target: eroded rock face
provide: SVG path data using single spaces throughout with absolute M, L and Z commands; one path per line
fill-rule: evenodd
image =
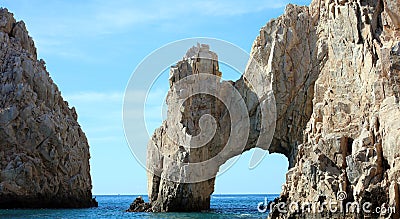
M 192 170 L 187 164 L 191 162 L 199 162 L 217 154 L 221 149 L 215 145 L 222 145 L 226 142 L 222 133 L 215 138 L 203 140 L 193 138 L 205 128 L 212 130 L 214 125 L 220 130 L 225 128 L 219 120 L 224 120 L 221 104 L 214 96 L 205 94 L 191 95 L 190 92 L 197 92 L 189 85 L 194 84 L 202 91 L 210 84 L 219 85 L 220 74 L 216 54 L 210 51 L 207 45 L 199 45 L 188 50 L 184 59 L 171 68 L 170 75 L 170 90 L 167 97 L 168 111 L 168 117 L 163 126 L 156 130 L 148 146 L 148 166 L 150 170 L 148 178 L 149 199 L 152 205 L 153 211 L 198 211 L 210 208 L 210 197 L 214 188 L 214 178 L 218 168 L 217 164 L 214 169 L 198 169 Z M 183 182 L 191 174 L 198 174 L 199 177 L 210 174 L 206 177 L 193 183 Z M 206 120 L 205 124 L 201 124 L 200 119 L 205 113 L 213 116 L 217 121 Z M 189 148 L 184 146 L 196 144 L 194 141 L 202 141 L 208 144 L 203 147 L 199 148 Z M 209 74 L 210 77 L 198 78 L 199 72 Z
M 367 202 L 372 204 L 371 210 L 381 206 L 397 208 L 395 214 L 388 211 L 380 216 L 399 218 L 399 152 L 400 147 L 399 92 L 399 78 L 400 74 L 398 50 L 400 41 L 399 16 L 399 1 L 332 1 L 316 0 L 306 9 L 308 16 L 307 23 L 301 21 L 304 16 L 297 15 L 300 21 L 291 26 L 302 26 L 301 29 L 315 33 L 315 44 L 309 49 L 318 55 L 312 61 L 310 66 L 316 71 L 317 80 L 308 96 L 312 94 L 311 117 L 302 131 L 303 139 L 297 139 L 302 143 L 297 146 L 298 153 L 295 158 L 295 165 L 287 172 L 287 179 L 279 200 L 287 204 L 296 203 L 300 206 L 305 203 L 338 202 L 337 206 L 355 202 L 361 205 Z M 282 35 L 277 32 L 270 34 L 261 33 L 253 46 L 252 54 L 258 56 L 266 47 L 259 43 L 270 38 L 277 40 Z M 326 205 L 321 214 L 315 214 L 304 211 L 291 216 L 311 218 L 318 216 L 329 217 L 329 210 Z M 284 16 L 277 18 L 278 22 L 285 22 L 293 10 L 299 10 L 303 7 L 289 5 Z M 348 213 L 348 217 L 379 216 L 379 214 L 364 212 L 361 209 L 360 213 L 352 214 Z M 303 75 L 309 74 L 300 67 L 295 70 L 285 70 L 281 72 L 288 77 L 296 71 Z M 287 218 L 291 213 L 282 213 L 275 209 L 271 217 Z M 289 63 L 294 62 L 302 63 L 303 55 L 293 56 Z M 270 26 L 274 27 L 277 21 L 270 21 L 265 28 L 271 30 Z M 280 31 L 284 32 L 292 29 L 289 24 Z M 309 53 L 300 46 L 296 46 L 305 54 Z M 287 65 L 288 61 L 283 61 L 278 65 Z M 267 63 L 266 68 L 275 65 Z M 278 93 L 285 89 L 276 89 Z M 261 61 L 266 56 L 259 56 Z M 303 34 L 296 32 L 294 36 Z
M 343 206 L 352 202 L 360 204 L 371 203 L 371 211 L 376 207 L 396 207 L 396 214 L 388 211 L 380 216 L 399 218 L 400 134 L 399 78 L 400 74 L 400 4 L 396 1 L 345 1 L 314 0 L 309 7 L 288 5 L 283 15 L 269 22 L 260 32 L 252 47 L 251 58 L 243 79 L 231 83 L 244 99 L 250 120 L 248 142 L 242 151 L 255 147 L 267 149 L 271 152 L 282 153 L 288 157 L 290 168 L 280 197 L 277 201 L 292 204 L 334 202 Z M 169 109 L 179 110 L 157 130 L 149 144 L 148 165 L 156 174 L 149 174 L 149 197 L 155 211 L 197 210 L 208 208 L 210 195 L 213 190 L 214 178 L 196 183 L 184 183 L 190 175 L 185 174 L 186 163 L 211 157 L 214 153 L 211 149 L 189 150 L 179 147 L 185 138 L 177 136 L 178 142 L 166 138 L 181 129 L 193 137 L 198 129 L 199 114 L 206 112 L 216 118 L 217 137 L 207 148 L 219 149 L 229 133 L 224 127 L 230 125 L 224 117 L 225 110 L 218 107 L 218 102 L 207 98 L 196 98 L 179 109 L 179 90 L 171 87 L 168 102 Z M 258 90 L 270 87 L 276 99 L 276 126 L 270 146 L 256 144 L 253 140 L 263 135 L 259 126 L 265 118 L 259 116 L 260 100 Z M 200 48 L 193 48 L 189 52 L 191 59 L 185 59 L 171 70 L 171 84 L 193 73 L 196 66 L 201 65 L 215 75 L 219 74 L 216 62 L 205 64 L 198 60 Z M 275 207 L 270 217 L 329 217 L 343 212 L 330 212 L 326 205 L 318 215 L 303 211 L 282 213 Z M 368 216 L 367 211 L 353 214 L 347 213 L 348 217 Z M 173 159 L 166 163 L 164 153 L 168 151 Z M 196 174 L 216 173 L 216 169 L 206 170 Z M 252 67 L 256 63 L 263 67 L 261 71 Z M 167 181 L 169 173 L 177 178 Z M 246 81 L 253 81 L 252 86 L 247 86 Z M 240 153 L 239 150 L 223 158 Z M 375 217 L 380 215 L 370 213 Z
M 147 165 L 150 170 L 148 177 L 148 187 L 150 200 L 154 211 L 192 211 L 208 209 L 216 175 L 221 165 L 231 158 L 255 147 L 286 155 L 292 167 L 297 150 L 303 136 L 303 131 L 311 115 L 314 84 L 318 74 L 318 69 L 314 66 L 324 62 L 324 55 L 318 54 L 319 50 L 314 49 L 317 42 L 315 30 L 311 29 L 305 32 L 303 26 L 309 25 L 311 17 L 306 6 L 300 8 L 292 6 L 288 9 L 284 19 L 279 19 L 268 25 L 260 31 L 261 35 L 253 47 L 253 52 L 243 77 L 235 82 L 219 82 L 219 78 L 213 81 L 206 78 L 195 80 L 184 80 L 189 76 L 195 75 L 199 72 L 220 76 L 216 55 L 205 45 L 199 45 L 190 49 L 184 59 L 175 66 L 171 68 L 170 79 L 171 88 L 167 97 L 168 111 L 167 119 L 160 128 L 156 130 L 148 146 L 148 161 Z M 187 100 L 184 105 L 180 106 L 180 102 L 183 98 L 179 94 L 193 86 L 198 86 L 200 91 L 205 91 L 211 83 L 221 86 L 213 96 L 218 98 L 206 96 L 196 96 Z M 195 145 L 200 131 L 216 130 L 214 134 L 209 132 L 208 136 L 214 136 L 208 143 L 201 148 L 190 148 Z M 197 169 L 187 164 L 208 160 L 216 156 L 220 158 L 213 165 Z M 226 97 L 243 102 L 244 110 L 233 111 L 241 106 L 232 106 L 232 100 L 229 104 L 217 101 Z M 224 147 L 229 148 L 226 144 L 230 137 L 237 138 L 232 141 L 241 146 L 240 140 L 244 139 L 243 147 L 236 147 L 228 152 L 222 152 Z M 215 120 L 215 124 L 205 122 L 201 128 L 201 116 L 205 114 L 211 115 Z M 204 178 L 193 183 L 192 175 L 200 176 Z M 248 124 L 233 120 L 239 116 L 241 121 L 249 120 Z M 296 56 L 302 56 L 302 60 L 296 60 Z M 179 136 L 179 133 L 186 133 L 186 136 Z M 262 38 L 266 36 L 279 36 L 275 37 Z M 206 60 L 211 57 L 213 62 Z M 295 25 L 300 21 L 302 25 Z M 275 133 L 272 127 L 276 126 Z M 286 26 L 292 29 L 286 30 Z M 306 51 L 305 56 L 302 51 Z
M 139 196 L 132 202 L 129 208 L 129 209 L 125 210 L 128 212 L 151 212 L 151 207 L 150 203 L 146 203 L 141 196 Z
M 215 177 L 221 165 L 231 158 L 259 145 L 273 137 L 266 134 L 261 142 L 259 140 L 260 133 L 265 133 L 267 123 L 260 124 L 262 114 L 268 115 L 271 111 L 267 104 L 260 105 L 260 103 L 269 103 L 272 96 L 264 95 L 261 101 L 261 95 L 249 89 L 250 82 L 254 82 L 255 78 L 241 79 L 237 82 L 227 81 L 221 81 L 221 73 L 219 69 L 217 54 L 211 51 L 208 45 L 200 44 L 188 50 L 185 58 L 170 69 L 170 89 L 167 96 L 168 112 L 166 120 L 160 128 L 156 130 L 148 145 L 147 166 L 149 170 L 148 181 L 149 198 L 153 211 L 198 211 L 210 209 L 210 196 L 214 189 Z M 268 93 L 269 85 L 259 89 L 259 93 Z
M 11 13 L 1 7 L 0 12 L 0 162 L 0 208 L 51 208 L 55 207 L 70 208 L 91 207 L 97 204 L 92 198 L 91 190 L 92 188 L 89 161 L 89 146 L 85 135 L 77 122 L 77 115 L 74 108 L 69 108 L 68 103 L 61 98 L 61 93 L 50 77 L 43 60 L 37 60 L 36 48 L 22 21 L 16 22 Z
M 253 83 L 255 91 L 258 87 L 271 86 L 276 100 L 276 126 L 271 145 L 269 149 L 269 153 L 281 153 L 288 157 L 290 167 L 294 166 L 298 145 L 302 142 L 304 130 L 313 110 L 314 86 L 319 74 L 320 68 L 326 61 L 326 45 L 318 39 L 316 30 L 313 26 L 313 22 L 308 7 L 301 6 L 288 5 L 284 15 L 267 23 L 265 27 L 261 28 L 260 34 L 256 39 L 252 47 L 250 65 L 253 60 L 264 68 L 260 71 L 255 72 L 252 68 L 248 68 L 244 74 L 246 78 L 250 78 L 254 75 L 264 75 L 269 78 L 271 85 L 265 84 L 263 80 L 258 80 Z

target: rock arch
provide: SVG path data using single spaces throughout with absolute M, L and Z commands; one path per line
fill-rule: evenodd
M 222 153 L 224 144 L 229 140 L 229 136 L 235 135 L 229 127 L 238 125 L 232 123 L 232 117 L 236 115 L 227 113 L 227 105 L 213 97 L 202 94 L 193 96 L 185 100 L 184 104 L 179 105 L 179 95 L 186 90 L 185 85 L 173 86 L 179 81 L 188 77 L 197 75 L 197 70 L 220 78 L 217 55 L 209 50 L 209 45 L 199 45 L 190 49 L 184 59 L 170 69 L 170 90 L 167 98 L 168 110 L 168 117 L 161 127 L 155 131 L 148 145 L 147 164 L 148 170 L 148 192 L 153 211 L 198 211 L 210 208 L 210 196 L 214 190 L 215 177 L 220 166 L 230 158 L 240 154 L 244 151 L 257 147 L 268 150 L 272 153 L 282 153 L 288 158 L 289 168 L 294 166 L 297 152 L 297 147 L 303 139 L 303 132 L 312 112 L 312 101 L 314 93 L 314 83 L 318 76 L 319 69 L 315 67 L 315 63 L 322 63 L 324 59 L 324 46 L 317 54 L 315 33 L 312 27 L 308 7 L 300 7 L 289 5 L 286 10 L 285 15 L 267 24 L 260 32 L 252 47 L 251 59 L 242 78 L 235 82 L 222 82 L 216 79 L 201 79 L 210 81 L 206 83 L 226 84 L 217 89 L 221 95 L 230 95 L 231 91 L 227 92 L 226 87 L 232 86 L 241 96 L 244 102 L 249 120 L 248 132 L 246 136 L 247 141 L 244 146 Z M 263 118 L 262 113 L 263 105 L 269 98 L 273 98 L 277 101 L 275 106 L 276 114 L 275 132 L 270 136 L 266 136 L 262 129 Z M 208 129 L 204 127 L 215 127 L 216 131 L 214 137 L 201 148 L 182 147 L 182 145 L 193 146 L 193 138 Z M 187 163 L 200 162 L 214 157 L 223 154 L 212 168 L 192 169 Z M 274 95 L 266 98 L 260 98 L 257 92 L 264 89 L 270 89 Z M 205 177 L 203 181 L 186 181 L 193 175 L 205 176 L 211 173 L 211 177 Z M 215 120 L 204 121 L 200 118 L 205 114 L 210 114 Z M 200 78 L 187 83 L 197 83 L 201 86 Z M 261 72 L 255 68 L 256 64 L 261 66 Z M 307 32 L 299 28 L 310 27 Z M 259 137 L 267 139 L 263 141 L 258 141 Z M 187 133 L 181 136 L 177 133 Z
M 398 118 L 399 112 L 399 62 L 400 58 L 399 27 L 400 21 L 393 11 L 399 11 L 399 4 L 392 1 L 343 1 L 313 0 L 310 7 L 287 6 L 284 15 L 267 23 L 261 30 L 252 47 L 251 57 L 262 66 L 264 77 L 271 79 L 270 83 L 260 80 L 252 87 L 248 87 L 245 80 L 241 79 L 232 83 L 241 94 L 254 93 L 261 87 L 270 86 L 276 101 L 276 126 L 269 151 L 283 154 L 289 159 L 289 168 L 280 201 L 287 204 L 295 202 L 301 204 L 324 200 L 364 203 L 369 202 L 374 208 L 386 203 L 399 209 L 399 154 L 397 153 L 399 146 Z M 183 183 L 179 181 L 169 181 L 160 176 L 172 169 L 165 163 L 162 156 L 153 156 L 152 147 L 164 148 L 165 146 L 174 147 L 163 138 L 172 125 L 167 122 L 155 132 L 149 144 L 149 153 L 148 166 L 153 167 L 160 175 L 149 174 L 149 194 L 154 211 L 189 211 L 207 209 L 214 184 L 213 178 L 198 183 Z M 295 216 L 289 213 L 285 216 L 275 209 L 271 213 L 271 218 Z M 249 67 L 243 75 L 248 78 L 258 74 Z M 250 121 L 264 120 L 249 110 Z M 253 147 L 264 147 L 249 140 L 244 150 Z M 249 137 L 260 135 L 258 130 L 250 127 Z M 384 216 L 399 218 L 397 210 Z M 339 193 L 346 194 L 343 200 Z M 302 217 L 308 216 L 303 212 Z M 325 217 L 328 210 L 324 210 Z

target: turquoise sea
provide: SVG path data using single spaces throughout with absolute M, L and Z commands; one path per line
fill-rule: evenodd
M 209 212 L 195 213 L 137 213 L 125 212 L 125 210 L 129 208 L 130 203 L 138 196 L 136 195 L 131 196 L 125 195 L 99 195 L 95 197 L 99 204 L 99 207 L 86 209 L 21 209 L 12 209 L 0 210 L 0 218 L 161 218 L 170 219 L 209 218 L 267 218 L 267 212 L 261 213 L 258 211 L 257 206 L 259 202 L 264 202 L 266 197 L 270 202 L 279 195 L 274 194 L 264 195 L 238 195 L 213 195 L 211 199 L 211 208 Z M 142 196 L 147 202 L 147 195 Z

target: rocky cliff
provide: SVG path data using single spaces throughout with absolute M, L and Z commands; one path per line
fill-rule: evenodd
M 287 87 L 297 87 L 302 91 L 286 103 L 306 102 L 305 107 L 296 109 L 306 112 L 306 126 L 293 118 L 292 112 L 288 111 L 282 120 L 291 121 L 290 127 L 301 128 L 300 132 L 290 133 L 290 128 L 287 134 L 297 140 L 290 143 L 294 160 L 286 176 L 286 181 L 279 201 L 299 208 L 284 214 L 276 206 L 271 217 L 282 217 L 295 216 L 312 218 L 317 216 L 328 217 L 335 213 L 345 214 L 350 217 L 384 217 L 399 218 L 399 183 L 400 115 L 399 101 L 400 51 L 400 21 L 399 17 L 400 5 L 399 1 L 334 1 L 314 0 L 309 7 L 287 6 L 285 14 L 262 28 L 259 35 L 252 48 L 252 56 L 277 76 L 274 89 L 275 95 L 288 93 Z M 342 206 L 343 210 L 330 211 L 329 203 L 337 203 L 336 207 Z M 359 204 L 359 213 L 347 207 L 351 204 Z M 316 212 L 304 206 L 315 204 L 321 213 Z M 314 78 L 311 84 L 305 83 L 304 78 Z M 379 212 L 375 207 L 385 208 L 386 212 Z M 395 206 L 396 213 L 387 209 Z M 308 102 L 307 98 L 312 98 L 312 102 Z M 362 209 L 363 205 L 369 208 Z
M 273 205 L 271 217 L 344 217 L 399 217 L 400 149 L 400 108 L 399 104 L 400 60 L 400 5 L 399 1 L 379 0 L 314 0 L 309 7 L 288 5 L 283 15 L 267 23 L 261 30 L 252 47 L 251 57 L 243 78 L 235 82 L 222 82 L 211 78 L 181 80 L 198 73 L 196 68 L 212 75 L 220 76 L 216 54 L 210 52 L 207 46 L 199 46 L 191 49 L 183 60 L 171 69 L 170 88 L 167 100 L 169 109 L 167 119 L 154 134 L 148 146 L 149 196 L 154 211 L 202 210 L 208 208 L 210 195 L 213 191 L 215 174 L 222 163 L 231 157 L 253 147 L 258 147 L 286 155 L 289 162 L 289 168 L 280 198 L 274 201 L 287 207 L 283 209 Z M 249 124 L 232 122 L 236 114 L 225 110 L 232 107 L 231 102 L 226 104 L 204 94 L 186 98 L 188 89 L 194 84 L 199 90 L 206 89 L 202 80 L 209 81 L 205 84 L 215 84 L 215 90 L 219 97 L 232 97 L 235 91 L 239 93 L 246 107 Z M 231 152 L 220 153 L 232 133 L 248 140 L 244 147 L 234 148 Z M 271 124 L 263 112 L 276 113 L 275 131 L 271 137 L 271 141 L 254 141 L 270 133 L 262 131 Z M 189 164 L 211 158 L 217 154 L 222 154 L 212 168 L 193 169 Z M 367 205 L 368 209 L 357 209 L 352 211 L 329 209 L 328 203 L 346 208 L 349 204 Z M 214 137 L 202 145 L 202 131 L 207 129 L 215 130 Z M 263 98 L 259 91 L 270 88 L 274 97 Z M 307 207 L 311 204 L 317 205 L 318 212 L 310 212 Z M 380 213 L 375 207 L 388 209 L 394 207 L 397 213 L 390 210 Z M 273 99 L 276 109 L 263 107 Z M 226 126 L 243 127 L 240 131 L 231 130 Z M 208 114 L 215 118 L 209 120 L 201 115 Z M 294 207 L 291 212 L 288 206 Z M 261 68 L 253 68 L 254 64 Z M 200 180 L 199 176 L 207 176 Z M 243 116 L 243 110 L 238 113 Z
M 37 60 L 37 55 L 33 40 L 28 34 L 23 21 L 16 22 L 12 13 L 0 7 L 0 208 L 53 208 L 90 207 L 97 204 L 92 200 L 89 158 L 89 146 L 85 135 L 77 122 L 77 115 L 74 108 L 69 108 L 68 103 L 61 98 L 61 93 L 50 77 L 43 60 Z

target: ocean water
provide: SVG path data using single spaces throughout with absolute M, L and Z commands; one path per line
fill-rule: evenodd
M 0 210 L 0 218 L 161 218 L 169 219 L 210 218 L 267 218 L 267 212 L 263 213 L 259 212 L 257 207 L 259 202 L 264 202 L 266 197 L 270 202 L 279 195 L 274 194 L 262 195 L 246 194 L 248 195 L 213 195 L 211 199 L 211 208 L 209 211 L 200 213 L 147 213 L 125 212 L 125 211 L 137 196 L 115 195 L 104 196 L 100 195 L 95 197 L 99 204 L 99 207 L 86 209 L 6 209 Z M 147 195 L 142 196 L 147 202 Z

